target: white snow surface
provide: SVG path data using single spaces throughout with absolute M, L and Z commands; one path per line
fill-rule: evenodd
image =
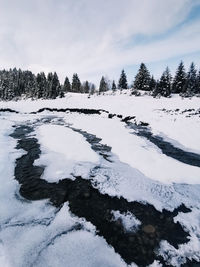
M 0 102 L 0 108 L 10 108 L 22 112 L 30 112 L 40 110 L 38 109 L 46 107 L 55 108 L 83 108 L 104 109 L 112 113 L 120 114 L 124 116 L 136 116 L 136 120 L 147 122 L 149 123 L 154 133 L 160 133 L 176 141 L 186 148 L 193 151 L 200 151 L 200 144 L 199 139 L 200 125 L 199 116 L 186 117 L 187 114 L 181 112 L 187 109 L 193 109 L 198 110 L 200 107 L 200 98 L 194 97 L 191 99 L 187 98 L 183 99 L 180 96 L 174 95 L 170 99 L 164 98 L 157 99 L 147 95 L 139 97 L 130 96 L 130 90 L 125 90 L 115 95 L 111 93 L 98 96 L 94 95 L 89 98 L 87 94 L 67 93 L 65 98 L 59 98 L 55 100 L 38 100 L 34 101 L 29 99 L 16 102 L 14 101 L 4 102 Z M 174 110 L 179 109 L 179 111 L 172 114 L 161 111 L 164 107 L 167 110 Z
M 80 128 L 101 138 L 103 144 L 106 144 L 112 147 L 112 152 L 116 154 L 122 162 L 126 163 L 142 172 L 146 176 L 152 179 L 165 183 L 181 183 L 200 184 L 200 168 L 185 164 L 163 154 L 160 150 L 145 139 L 129 133 L 133 132 L 125 127 L 125 123 L 121 123 L 119 119 L 115 118 L 111 120 L 97 115 L 89 116 L 73 114 L 64 116 L 67 123 L 72 123 L 75 128 Z
M 112 215 L 113 213 L 114 220 L 118 220 L 122 221 L 123 226 L 126 231 L 129 232 L 136 232 L 138 228 L 138 227 L 141 223 L 134 215 L 129 212 L 123 213 L 118 212 L 120 211 L 112 211 Z
M 73 174 L 77 175 L 81 175 L 83 177 L 87 177 L 94 163 L 98 163 L 99 159 L 98 155 L 92 150 L 90 146 L 86 141 L 84 137 L 69 128 L 58 125 L 43 125 L 38 127 L 36 131 L 36 135 L 41 145 L 42 155 L 39 159 L 35 161 L 35 165 L 44 165 L 46 166 L 43 178 L 44 179 L 50 182 L 59 180 L 59 179 L 72 177 Z

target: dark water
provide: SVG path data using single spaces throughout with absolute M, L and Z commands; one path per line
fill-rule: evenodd
M 129 128 L 133 129 L 137 131 L 136 133 L 134 131 L 134 134 L 137 134 L 138 136 L 146 138 L 148 140 L 155 145 L 160 149 L 161 149 L 162 153 L 183 163 L 185 163 L 189 165 L 194 166 L 200 167 L 200 155 L 198 154 L 182 150 L 182 149 L 176 147 L 169 142 L 165 141 L 162 137 L 155 135 L 153 135 L 148 127 L 144 127 L 138 126 L 132 123 L 128 122 L 127 124 Z

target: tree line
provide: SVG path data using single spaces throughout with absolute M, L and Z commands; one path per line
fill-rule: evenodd
M 198 72 L 193 62 L 191 64 L 189 68 L 188 72 L 186 72 L 183 61 L 181 61 L 177 69 L 174 78 L 172 76 L 168 67 L 167 67 L 158 80 L 155 80 L 154 76 L 151 76 L 149 71 L 144 63 L 141 63 L 140 67 L 136 75 L 133 83 L 129 87 L 128 84 L 126 74 L 124 70 L 122 70 L 117 86 L 114 80 L 110 87 L 108 80 L 103 76 L 100 81 L 99 90 L 100 93 L 107 91 L 111 88 L 115 92 L 118 88 L 119 90 L 131 88 L 132 94 L 138 96 L 141 94 L 140 91 L 148 91 L 152 96 L 156 97 L 160 96 L 169 97 L 172 93 L 179 94 L 184 97 L 189 97 L 200 94 L 200 69 Z
M 8 100 L 17 99 L 22 97 L 36 99 L 54 99 L 58 97 L 64 97 L 66 92 L 87 93 L 91 93 L 95 91 L 95 85 L 86 81 L 82 83 L 76 73 L 73 75 L 72 82 L 69 81 L 68 77 L 66 77 L 63 84 L 60 83 L 58 76 L 56 72 L 53 73 L 51 72 L 46 76 L 44 72 L 39 73 L 36 75 L 29 71 L 23 71 L 19 69 L 14 68 L 14 69 L 0 71 L 0 100 Z
M 30 71 L 23 71 L 20 69 L 0 70 L 0 100 L 6 100 L 17 99 L 22 97 L 36 99 L 54 99 L 58 97 L 64 97 L 67 92 L 94 94 L 96 92 L 101 94 L 109 90 L 115 91 L 131 88 L 131 94 L 137 96 L 141 94 L 141 91 L 146 91 L 153 96 L 156 97 L 160 96 L 169 97 L 172 93 L 179 94 L 184 97 L 188 97 L 200 94 L 200 69 L 197 73 L 196 66 L 192 62 L 187 73 L 182 60 L 177 69 L 174 77 L 172 77 L 168 66 L 157 81 L 151 74 L 144 63 L 141 63 L 138 72 L 135 77 L 134 82 L 130 85 L 128 85 L 126 73 L 122 70 L 118 83 L 114 81 L 110 82 L 106 77 L 102 76 L 98 90 L 96 90 L 95 85 L 87 81 L 81 82 L 77 73 L 74 74 L 71 81 L 66 77 L 63 84 L 60 83 L 57 73 L 49 72 L 46 77 L 44 71 L 35 75 Z

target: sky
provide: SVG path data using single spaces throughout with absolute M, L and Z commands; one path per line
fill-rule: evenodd
M 158 78 L 168 65 L 173 74 L 182 59 L 187 69 L 192 61 L 200 68 L 200 0 L 102 0 L 0 0 L 0 69 L 6 69 L 14 67 L 31 70 L 35 73 L 43 71 L 47 73 L 56 71 L 62 82 L 67 75 L 71 80 L 73 73 L 77 73 L 82 81 L 88 80 L 97 84 L 103 74 L 111 80 L 115 78 L 117 82 L 122 69 L 126 71 L 129 83 L 133 81 L 141 62 L 145 63 L 153 75 Z

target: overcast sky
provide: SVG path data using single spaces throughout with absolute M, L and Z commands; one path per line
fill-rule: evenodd
M 98 83 L 102 75 L 106 75 L 111 79 L 117 79 L 123 67 L 127 73 L 129 81 L 133 80 L 140 63 L 144 62 L 157 78 L 168 64 L 173 72 L 182 58 L 187 68 L 191 60 L 195 62 L 198 68 L 200 67 L 200 0 L 0 0 L 0 68 L 10 68 L 14 67 L 31 70 L 35 72 L 46 71 L 56 71 L 62 80 L 67 75 L 70 79 L 74 72 L 77 72 L 82 80 L 88 80 Z

